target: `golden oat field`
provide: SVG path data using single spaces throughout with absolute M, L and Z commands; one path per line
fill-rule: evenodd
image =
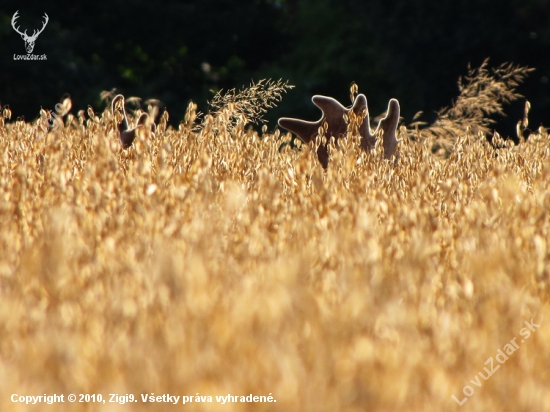
M 494 137 L 491 145 L 481 132 L 468 127 L 454 137 L 447 156 L 435 154 L 436 136 L 400 126 L 399 159 L 384 160 L 380 145 L 367 154 L 360 148 L 359 137 L 351 133 L 332 149 L 328 171 L 320 166 L 313 146 L 291 147 L 290 134 L 272 127 L 249 127 L 237 105 L 229 103 L 199 119 L 192 102 L 178 127 L 167 126 L 167 114 L 162 115 L 154 132 L 144 127 L 129 150 L 122 149 L 111 111 L 71 114 L 47 134 L 47 115 L 33 122 L 11 119 L 5 107 L 0 125 L 0 411 L 349 411 L 550 411 L 550 136 L 542 127 L 517 144 Z M 64 403 L 27 405 L 24 396 L 64 395 Z M 104 402 L 67 402 L 68 394 L 102 395 Z M 179 396 L 178 404 L 143 402 L 151 396 Z M 272 402 L 249 402 L 239 396 L 271 396 Z

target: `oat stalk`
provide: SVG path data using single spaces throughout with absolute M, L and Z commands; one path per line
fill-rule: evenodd
M 230 120 L 229 129 L 233 129 L 238 124 L 247 124 L 252 123 L 257 124 L 267 122 L 264 118 L 265 113 L 271 108 L 276 107 L 278 102 L 282 101 L 282 94 L 295 87 L 280 79 L 276 81 L 270 79 L 262 79 L 256 83 L 252 81 L 250 86 L 242 88 L 238 91 L 234 88 L 226 91 L 221 90 L 216 93 L 212 100 L 208 102 L 210 108 L 209 115 L 215 117 L 223 113 Z M 199 129 L 204 126 L 204 122 L 199 125 Z
M 439 111 L 437 120 L 431 125 L 422 129 L 425 123 L 417 122 L 411 124 L 416 130 L 420 129 L 421 137 L 434 139 L 434 149 L 442 149 L 447 155 L 451 151 L 457 138 L 468 131 L 477 134 L 487 135 L 495 123 L 494 116 L 505 116 L 503 106 L 523 97 L 516 89 L 534 69 L 510 63 L 505 63 L 493 69 L 489 69 L 489 61 L 487 58 L 479 68 L 474 69 L 468 66 L 468 75 L 459 79 L 458 84 L 460 94 L 452 106 L 443 108 Z

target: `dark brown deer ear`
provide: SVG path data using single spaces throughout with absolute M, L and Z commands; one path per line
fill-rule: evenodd
M 111 110 L 117 124 L 118 130 L 119 128 L 119 133 L 123 133 L 123 132 L 128 130 L 129 127 L 125 110 L 124 106 L 125 104 L 124 96 L 121 93 L 113 98 L 111 105 Z M 117 113 L 121 113 L 122 119 L 120 122 L 117 118 Z
M 367 103 L 367 100 L 364 94 L 359 94 L 356 98 L 352 106 L 351 110 L 354 114 L 362 119 L 361 127 L 360 132 L 365 126 L 369 125 L 369 115 Z M 362 131 L 361 134 L 363 136 Z M 369 131 L 370 134 L 370 130 Z
M 147 122 L 149 117 L 147 113 L 142 113 L 138 119 L 136 126 L 136 127 L 146 125 Z
M 318 107 L 322 110 L 325 115 L 330 112 L 337 110 L 343 111 L 346 108 L 340 104 L 336 99 L 327 96 L 319 95 L 314 95 L 312 98 L 312 102 Z
M 122 104 L 124 104 L 124 96 L 121 94 L 117 94 L 113 99 L 111 103 L 111 107 L 112 111 L 114 111 L 116 106 L 117 106 L 120 101 L 122 100 Z
M 290 118 L 280 118 L 278 122 L 279 126 L 286 129 L 295 134 L 305 143 L 311 142 L 317 134 L 318 130 L 321 125 L 321 121 L 313 122 L 306 121 L 298 119 Z
M 122 110 L 124 110 L 124 103 L 125 105 L 124 96 L 120 94 L 114 97 L 111 103 L 111 110 L 113 114 L 117 111 Z
M 349 111 L 335 99 L 330 97 L 319 95 L 315 95 L 312 99 L 313 103 L 322 110 L 323 116 L 326 120 L 328 124 L 327 136 L 334 136 L 337 138 L 346 133 L 347 127 L 346 123 L 342 117 Z
M 130 147 L 137 136 L 138 130 L 145 127 L 147 123 L 149 117 L 147 113 L 142 113 L 138 119 L 135 127 L 127 131 L 123 131 L 120 135 L 121 143 L 123 148 L 126 149 Z
M 363 94 L 358 94 L 352 106 L 352 110 L 356 115 L 360 115 L 363 110 L 365 110 L 368 116 L 367 100 L 365 95 Z

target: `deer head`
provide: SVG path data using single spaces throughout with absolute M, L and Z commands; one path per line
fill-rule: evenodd
M 348 125 L 345 116 L 349 116 L 353 111 L 354 115 L 361 120 L 359 127 L 359 133 L 362 138 L 362 144 L 374 147 L 375 143 L 375 139 L 371 132 L 369 124 L 369 115 L 367 105 L 366 95 L 360 94 L 355 99 L 352 106 L 346 108 L 336 100 L 330 97 L 319 95 L 313 96 L 312 101 L 316 106 L 320 108 L 323 114 L 320 120 L 312 122 L 291 118 L 279 118 L 278 125 L 296 134 L 300 140 L 306 143 L 314 141 L 324 123 L 328 126 L 326 133 L 327 138 L 333 137 L 337 140 L 346 134 L 348 130 Z M 327 143 L 318 147 L 317 152 L 318 158 L 322 166 L 326 169 L 328 166 L 329 157 Z
M 327 127 L 325 132 L 327 138 L 332 137 L 336 140 L 350 132 L 348 122 L 346 118 L 350 119 L 352 112 L 358 125 L 358 131 L 361 138 L 360 145 L 367 153 L 376 146 L 376 136 L 381 137 L 384 149 L 384 158 L 389 159 L 393 156 L 398 159 L 397 145 L 399 141 L 397 137 L 397 128 L 400 116 L 400 107 L 397 99 L 390 99 L 386 116 L 382 119 L 373 135 L 370 128 L 367 100 L 364 94 L 358 94 L 351 106 L 346 108 L 333 98 L 319 95 L 315 95 L 312 99 L 313 103 L 321 109 L 323 113 L 322 119 L 312 122 L 291 118 L 279 118 L 278 125 L 296 134 L 305 144 L 314 140 L 325 123 Z M 318 147 L 317 152 L 318 158 L 323 167 L 327 169 L 329 158 L 327 143 Z
M 19 16 L 18 15 L 18 11 L 16 11 L 12 18 L 11 24 L 13 28 L 17 33 L 21 35 L 22 38 L 25 42 L 25 47 L 28 54 L 32 53 L 34 48 L 35 42 L 39 34 L 43 31 L 49 20 L 48 14 L 44 13 L 45 20 L 42 27 L 39 31 L 35 30 L 34 31 L 32 36 L 27 36 L 26 31 L 22 33 L 16 25 L 16 20 Z

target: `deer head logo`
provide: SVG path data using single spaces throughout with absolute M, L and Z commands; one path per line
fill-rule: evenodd
M 32 37 L 27 35 L 26 30 L 22 33 L 16 25 L 16 21 L 18 17 L 18 11 L 16 11 L 12 18 L 11 24 L 13 28 L 17 33 L 21 35 L 22 38 L 25 42 L 25 47 L 28 54 L 32 53 L 34 48 L 35 42 L 40 33 L 43 31 L 49 20 L 48 14 L 44 13 L 45 20 L 42 27 L 39 31 L 34 30 Z

